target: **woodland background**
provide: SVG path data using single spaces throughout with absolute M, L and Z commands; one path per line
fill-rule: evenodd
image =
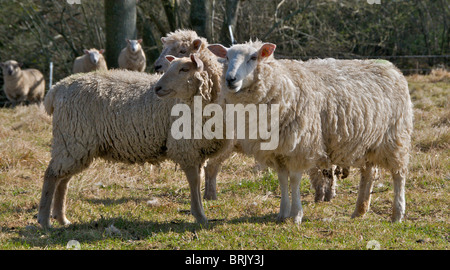
M 147 60 L 147 72 L 153 72 L 153 63 L 162 49 L 161 38 L 171 31 L 181 28 L 194 29 L 211 43 L 231 44 L 228 26 L 232 28 L 235 40 L 241 43 L 255 38 L 277 44 L 276 57 L 302 59 L 330 57 L 341 58 L 383 58 L 394 62 L 405 74 L 416 73 L 426 73 L 437 67 L 448 68 L 450 53 L 450 3 L 445 0 L 422 1 L 418 0 L 381 0 L 379 4 L 370 4 L 371 0 L 108 0 L 101 1 L 71 0 L 0 0 L 0 62 L 13 59 L 23 63 L 25 68 L 37 68 L 45 74 L 48 86 L 49 63 L 54 62 L 53 83 L 70 75 L 74 59 L 81 54 L 84 48 L 106 48 L 106 56 L 109 68 L 117 65 L 117 52 L 126 45 L 123 36 L 130 38 L 142 38 Z M 107 38 L 108 33 L 117 34 L 114 38 Z M 0 85 L 4 84 L 0 75 Z

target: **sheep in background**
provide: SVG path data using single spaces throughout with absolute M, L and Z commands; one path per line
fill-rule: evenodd
M 133 40 L 126 39 L 127 43 L 126 47 L 122 49 L 118 59 L 119 68 L 124 69 L 135 71 L 144 72 L 146 67 L 146 57 L 141 45 L 143 39 Z
M 73 69 L 73 73 L 85 73 L 90 72 L 96 70 L 108 70 L 107 66 L 106 61 L 103 56 L 104 50 L 104 49 L 99 50 L 95 49 L 91 49 L 89 50 L 85 49 L 84 51 L 83 49 L 84 55 L 77 57 L 74 62 Z
M 18 103 L 21 103 L 26 101 L 31 102 L 40 102 L 43 100 L 45 91 L 45 80 L 43 74 L 39 70 L 35 69 L 21 69 L 21 64 L 14 60 L 10 60 L 5 62 L 0 63 L 3 72 L 4 84 L 4 91 L 8 99 L 14 106 Z
M 76 74 L 66 78 L 56 84 L 47 94 L 44 101 L 46 111 L 53 116 L 53 134 L 51 159 L 45 173 L 37 221 L 45 228 L 50 227 L 50 209 L 53 204 L 52 214 L 61 225 L 69 224 L 65 214 L 65 201 L 70 177 L 88 167 L 94 159 L 98 157 L 117 162 L 157 164 L 167 159 L 177 162 L 185 173 L 188 180 L 191 193 L 191 212 L 200 224 L 207 221 L 201 202 L 200 181 L 200 167 L 206 159 L 219 153 L 226 145 L 227 141 L 210 140 L 206 141 L 193 140 L 177 140 L 169 135 L 174 118 L 170 116 L 172 108 L 176 103 L 176 99 L 161 100 L 156 96 L 153 87 L 160 75 L 124 70 L 111 70 L 84 74 Z
M 161 38 L 163 45 L 163 49 L 160 55 L 154 64 L 154 68 L 156 72 L 163 73 L 168 69 L 169 63 L 165 57 L 168 55 L 171 55 L 177 57 L 184 57 L 196 52 L 202 49 L 205 49 L 208 44 L 205 38 L 199 37 L 195 31 L 183 29 L 179 29 L 174 32 L 169 32 L 166 36 Z M 199 42 L 194 42 L 195 40 L 199 40 Z
M 228 49 L 220 45 L 210 45 L 209 49 L 221 58 L 228 58 L 223 78 L 222 94 L 227 102 L 235 104 L 279 104 L 279 143 L 275 150 L 260 150 L 261 140 L 241 140 L 244 152 L 254 155 L 257 160 L 277 170 L 282 194 L 279 219 L 293 217 L 295 223 L 300 223 L 303 215 L 299 190 L 300 179 L 303 171 L 316 167 L 328 168 L 333 164 L 343 167 L 355 166 L 360 168 L 361 176 L 356 207 L 352 217 L 363 216 L 369 209 L 376 165 L 388 169 L 392 174 L 394 185 L 394 195 L 392 221 L 402 221 L 405 210 L 405 178 L 408 170 L 409 154 L 413 124 L 413 114 L 407 81 L 399 70 L 388 61 L 381 63 L 371 60 L 341 60 L 329 59 L 317 60 L 312 63 L 288 60 L 277 60 L 270 57 L 277 46 L 269 43 L 251 43 L 235 45 Z M 288 176 L 291 184 L 292 202 L 289 206 Z

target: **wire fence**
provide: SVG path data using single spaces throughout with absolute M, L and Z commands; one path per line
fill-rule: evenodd
M 435 68 L 439 68 L 448 69 L 450 64 L 450 54 L 445 54 L 443 55 L 414 55 L 380 56 L 376 56 L 372 55 L 368 56 L 353 55 L 347 56 L 333 56 L 331 58 L 340 59 L 381 59 L 388 60 L 394 63 L 405 75 L 418 74 L 427 74 L 431 72 Z M 307 56 L 300 57 L 281 55 L 277 55 L 278 58 L 289 59 L 296 59 L 300 60 L 305 61 L 312 59 L 317 59 L 328 58 L 332 56 Z
M 360 56 L 356 55 L 346 56 L 335 56 L 332 58 L 341 59 L 381 59 L 388 60 L 394 63 L 405 75 L 420 74 L 427 74 L 431 72 L 433 68 L 438 68 L 449 69 L 450 61 L 450 54 L 446 54 L 444 55 L 409 55 L 387 56 Z M 296 59 L 304 61 L 310 60 L 311 59 L 328 58 L 331 56 L 313 56 L 301 57 L 289 56 L 281 55 L 277 54 L 277 58 L 290 59 Z M 0 107 L 3 107 L 9 103 L 3 90 L 3 74 L 0 78 L 1 91 L 0 92 Z M 48 78 L 48 73 L 47 75 L 44 77 Z

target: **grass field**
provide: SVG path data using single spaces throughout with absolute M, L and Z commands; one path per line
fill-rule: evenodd
M 162 249 L 166 250 L 203 249 L 368 249 L 374 239 L 381 249 L 449 249 L 450 233 L 449 189 L 450 173 L 450 73 L 436 71 L 431 76 L 409 76 L 411 97 L 415 107 L 415 125 L 409 176 L 406 183 L 406 218 L 402 224 L 389 223 L 393 196 L 393 189 L 390 174 L 382 170 L 382 176 L 375 184 L 370 211 L 363 218 L 349 219 L 355 205 L 359 180 L 359 173 L 353 169 L 349 177 L 339 182 L 337 197 L 331 202 L 314 203 L 314 193 L 306 175 L 302 180 L 301 191 L 304 214 L 303 224 L 296 226 L 290 220 L 284 223 L 276 223 L 276 217 L 279 208 L 280 194 L 276 173 L 270 170 L 258 171 L 253 168 L 255 163 L 252 158 L 236 154 L 226 161 L 218 179 L 218 201 L 203 201 L 206 214 L 211 221 L 205 226 L 197 225 L 189 212 L 189 189 L 183 173 L 171 162 L 165 162 L 158 172 L 152 173 L 149 165 L 127 165 L 96 160 L 89 169 L 73 177 L 70 183 L 67 205 L 67 216 L 73 224 L 64 228 L 55 223 L 52 230 L 45 232 L 37 225 L 37 215 L 44 171 L 50 159 L 51 119 L 37 106 L 6 108 L 0 109 L 0 249 L 67 249 L 67 243 L 71 240 L 79 241 L 81 249 Z

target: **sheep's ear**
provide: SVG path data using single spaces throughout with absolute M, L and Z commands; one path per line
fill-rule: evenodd
M 164 44 L 166 42 L 166 38 L 165 37 L 161 37 L 161 42 Z
M 128 43 L 130 43 L 130 40 L 127 38 L 124 40 Z
M 85 49 L 83 51 L 85 54 L 89 54 L 89 50 Z
M 22 68 L 21 67 L 23 66 L 23 62 L 19 62 L 18 65 L 18 67 Z
M 143 39 L 138 39 L 137 41 L 138 43 L 142 43 Z
M 226 58 L 227 52 L 227 48 L 220 44 L 211 44 L 213 45 L 209 45 L 208 48 L 211 52 L 217 56 L 222 58 Z
M 102 54 L 106 51 L 103 49 L 102 49 L 98 52 L 101 54 Z
M 171 62 L 176 58 L 174 56 L 170 55 L 166 55 L 165 58 L 170 62 Z
M 203 66 L 204 66 L 202 61 L 200 60 L 196 54 L 191 54 L 190 57 L 191 61 L 196 65 L 197 69 L 201 71 L 202 69 L 203 71 Z
M 275 44 L 270 43 L 266 43 L 264 44 L 263 44 L 258 53 L 259 58 L 267 58 L 271 55 L 272 55 L 275 50 L 276 46 Z
M 194 51 L 198 51 L 200 48 L 202 44 L 202 41 L 200 39 L 196 39 L 193 41 L 193 45 Z

